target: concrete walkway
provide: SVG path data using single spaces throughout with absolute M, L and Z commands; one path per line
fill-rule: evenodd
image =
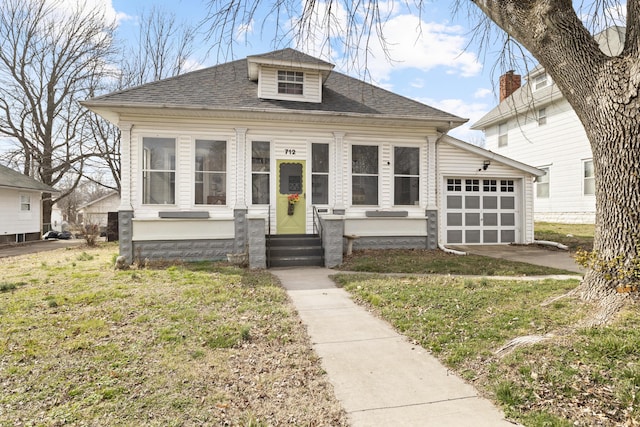
M 491 402 L 478 396 L 476 390 L 442 365 L 418 345 L 413 345 L 384 322 L 354 303 L 347 292 L 336 287 L 328 276 L 337 272 L 324 268 L 303 267 L 271 269 L 286 289 L 307 329 L 315 350 L 322 360 L 322 365 L 334 387 L 336 395 L 349 415 L 352 426 L 431 426 L 448 427 L 461 426 L 514 427 Z
M 472 254 L 528 263 L 538 265 L 571 271 L 580 274 L 584 274 L 586 270 L 575 262 L 575 260 L 569 252 L 560 250 L 556 250 L 535 245 L 470 245 L 466 246 L 460 245 L 450 245 L 449 248 L 466 252 Z

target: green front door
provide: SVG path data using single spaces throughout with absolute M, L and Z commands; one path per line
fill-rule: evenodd
M 277 234 L 305 234 L 306 230 L 306 211 L 305 188 L 305 160 L 277 160 L 277 183 L 276 210 Z

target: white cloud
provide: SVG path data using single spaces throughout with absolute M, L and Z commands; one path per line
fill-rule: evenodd
M 492 94 L 492 90 L 490 89 L 484 88 L 480 88 L 476 90 L 473 95 L 474 98 L 479 99 L 484 98 Z
M 424 79 L 420 78 L 417 78 L 410 82 L 410 86 L 419 89 L 423 88 L 425 86 L 425 82 Z
M 88 11 L 97 9 L 103 11 L 105 16 L 106 22 L 114 22 L 119 25 L 121 22 L 134 19 L 133 17 L 123 12 L 117 12 L 113 6 L 112 0 L 59 0 L 55 1 L 52 1 L 51 5 L 56 6 L 57 11 L 70 13 L 78 9 Z
M 387 21 L 384 26 L 384 33 L 388 55 L 393 62 L 388 61 L 382 42 L 377 38 L 373 38 L 370 43 L 368 63 L 370 72 L 375 81 L 389 80 L 392 72 L 399 69 L 414 68 L 426 72 L 439 67 L 445 69 L 447 73 L 468 77 L 476 75 L 481 71 L 482 65 L 478 60 L 476 54 L 465 50 L 467 42 L 463 35 L 464 29 L 459 26 L 449 26 L 445 24 L 421 21 L 418 17 L 404 14 L 396 16 Z
M 254 25 L 254 20 L 252 20 L 248 23 L 239 25 L 239 26 L 236 30 L 235 41 L 241 43 L 246 43 L 247 39 L 247 37 L 253 33 Z
M 484 139 L 484 135 L 482 131 L 477 131 L 469 129 L 469 127 L 487 113 L 491 108 L 488 104 L 482 103 L 470 103 L 461 99 L 445 99 L 441 100 L 429 99 L 415 99 L 418 101 L 458 116 L 469 119 L 467 123 L 449 132 L 449 134 L 464 141 L 478 145 L 482 145 Z

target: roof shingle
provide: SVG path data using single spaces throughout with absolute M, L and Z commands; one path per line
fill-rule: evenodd
M 195 71 L 174 77 L 94 98 L 82 104 L 92 107 L 158 107 L 189 108 L 198 107 L 210 109 L 275 111 L 285 110 L 310 112 L 315 111 L 354 114 L 384 115 L 448 121 L 459 124 L 467 120 L 399 95 L 338 72 L 332 71 L 323 87 L 322 103 L 315 103 L 262 99 L 257 97 L 258 83 L 248 79 L 247 58 Z M 294 58 L 298 61 L 309 63 L 330 64 L 292 49 L 285 49 L 254 57 L 271 57 L 286 60 Z

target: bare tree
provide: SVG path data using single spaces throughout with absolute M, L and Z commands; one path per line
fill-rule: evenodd
M 193 55 L 196 32 L 194 27 L 176 22 L 176 15 L 155 7 L 141 13 L 136 40 L 128 46 L 121 50 L 113 78 L 95 82 L 96 86 L 91 96 L 95 96 L 99 92 L 105 93 L 115 91 L 174 76 L 189 71 L 189 58 Z M 120 192 L 120 132 L 117 126 L 113 125 L 94 113 L 88 112 L 90 118 L 85 129 L 87 138 L 95 142 L 94 150 L 100 154 L 90 171 L 106 169 L 111 173 L 113 180 L 101 181 L 103 186 Z M 93 180 L 93 173 L 86 173 L 85 178 Z
M 587 261 L 590 267 L 579 290 L 583 299 L 598 302 L 601 309 L 592 319 L 593 323 L 605 322 L 630 298 L 616 292 L 616 287 L 640 278 L 640 96 L 640 0 L 627 0 L 625 9 L 619 1 L 599 0 L 576 2 L 561 0 L 481 0 L 469 1 L 457 0 L 451 4 L 458 11 L 468 11 L 470 18 L 476 18 L 476 34 L 488 46 L 491 30 L 487 23 L 495 24 L 501 31 L 504 51 L 516 53 L 519 58 L 527 51 L 542 65 L 555 81 L 582 122 L 592 146 L 596 184 L 596 228 L 594 251 Z M 370 39 L 379 38 L 384 42 L 385 3 L 375 0 L 362 2 L 305 0 L 300 7 L 292 0 L 280 0 L 267 6 L 282 14 L 281 21 L 293 23 L 289 30 L 292 40 L 309 40 L 321 29 L 326 36 L 326 47 L 339 41 L 350 57 L 357 58 L 368 49 Z M 210 0 L 206 24 L 211 29 L 210 36 L 229 43 L 237 31 L 255 19 L 261 9 L 260 0 L 235 0 L 222 2 Z M 612 22 L 625 24 L 626 39 L 622 53 L 609 57 L 600 49 L 594 35 Z M 429 2 L 418 0 L 404 4 L 417 14 L 428 13 Z
M 77 102 L 86 98 L 93 82 L 101 78 L 105 72 L 107 59 L 111 53 L 113 25 L 107 23 L 103 14 L 98 9 L 88 10 L 77 9 L 63 13 L 56 3 L 46 0 L 4 0 L 0 5 L 0 133 L 15 142 L 15 147 L 6 154 L 15 161 L 19 159 L 23 172 L 50 186 L 56 186 L 65 176 L 70 174 L 75 177 L 74 184 L 64 190 L 57 200 L 66 197 L 79 181 L 86 161 L 93 155 L 81 132 L 87 112 Z M 43 223 L 50 223 L 51 208 L 55 200 L 45 196 L 43 203 Z

